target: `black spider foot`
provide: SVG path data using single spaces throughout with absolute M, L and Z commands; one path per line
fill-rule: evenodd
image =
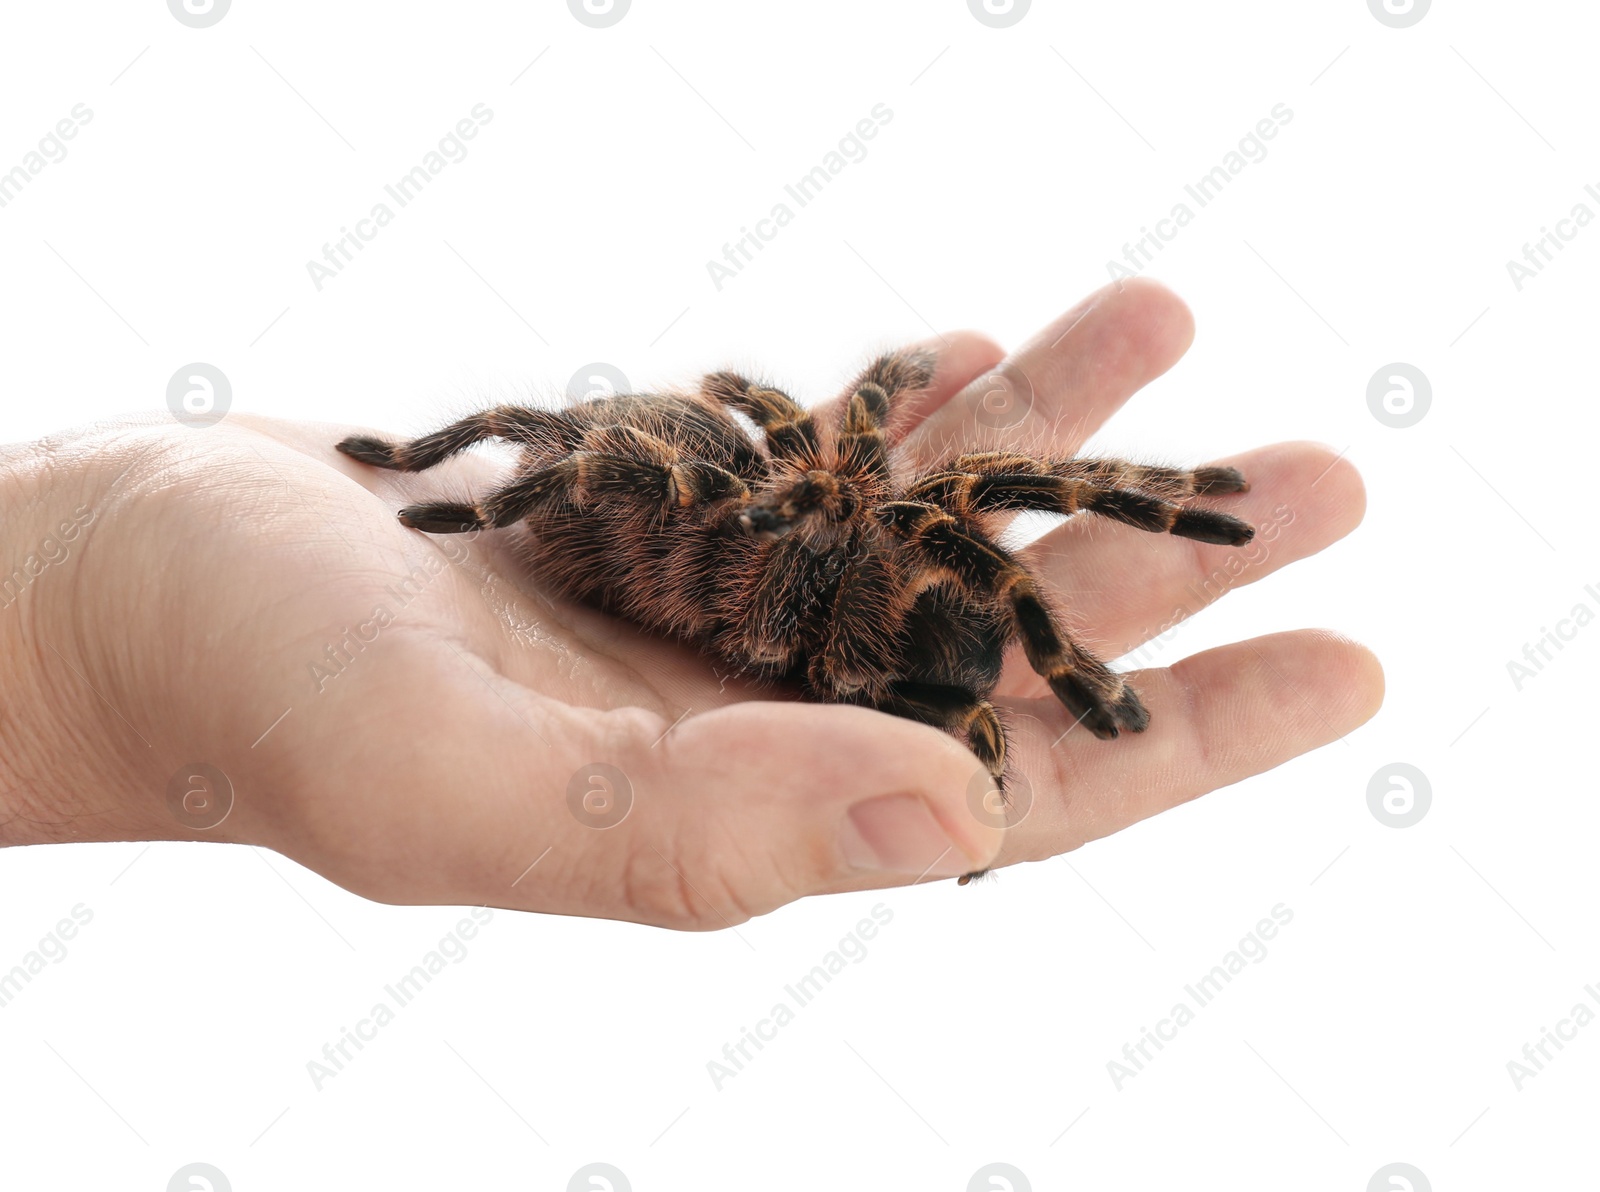
M 1251 541 L 1255 533 L 1254 527 L 1234 516 L 1208 509 L 1186 508 L 1180 511 L 1170 531 L 1173 535 L 1211 544 L 1241 546 Z
M 1124 686 L 1121 694 L 1115 705 L 1121 726 L 1129 732 L 1138 733 L 1143 732 L 1149 727 L 1150 715 L 1133 687 Z
M 1249 491 L 1249 483 L 1237 468 L 1223 466 L 1211 466 L 1196 469 L 1194 473 L 1195 488 L 1198 493 L 1212 494 L 1241 493 Z
M 387 468 L 395 468 L 394 446 L 384 441 L 370 436 L 353 435 L 336 444 L 336 450 L 366 464 Z
M 1116 697 L 1108 701 L 1095 696 L 1085 699 L 1086 691 L 1082 687 L 1069 691 L 1057 690 L 1057 694 L 1078 717 L 1080 723 L 1099 739 L 1107 740 L 1117 738 L 1123 730 L 1136 733 L 1146 731 L 1151 717 L 1132 687 L 1124 686 Z M 1052 680 L 1052 688 L 1057 687 L 1057 680 Z
M 403 525 L 430 533 L 463 533 L 483 527 L 484 523 L 477 508 L 472 504 L 447 502 L 435 502 L 404 507 L 399 511 L 398 518 Z

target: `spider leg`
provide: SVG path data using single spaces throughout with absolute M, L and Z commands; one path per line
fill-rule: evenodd
M 745 573 L 748 579 L 741 583 L 738 573 L 730 573 L 731 582 L 721 590 L 719 612 L 723 627 L 714 645 L 726 658 L 749 661 L 764 675 L 791 677 L 790 669 L 817 646 L 829 598 L 846 566 L 844 547 L 816 549 L 797 534 L 788 534 L 757 547 Z
M 962 524 L 955 515 L 935 505 L 907 501 L 885 503 L 877 512 L 881 521 L 935 566 L 977 594 L 1000 599 L 1008 609 L 1028 661 L 1069 711 L 1098 738 L 1115 738 L 1123 728 L 1137 733 L 1147 728 L 1149 716 L 1135 692 L 1113 671 L 1062 628 L 1028 568 L 974 526 Z
M 485 438 L 499 438 L 526 443 L 542 442 L 560 425 L 559 413 L 516 406 L 501 406 L 460 420 L 437 431 L 408 442 L 392 443 L 371 436 L 351 435 L 336 445 L 338 451 L 369 465 L 407 472 L 427 470 L 452 455 Z
M 1196 495 L 1210 495 L 1245 492 L 1249 490 L 1249 483 L 1238 469 L 1225 466 L 1206 466 L 1195 469 L 1183 469 L 1141 464 L 1114 458 L 1073 458 L 1062 460 L 1042 460 L 1025 455 L 1005 452 L 984 452 L 959 456 L 945 470 L 986 474 L 1013 472 L 1054 475 L 1086 480 L 1102 487 L 1139 489 L 1180 501 Z
M 1250 486 L 1243 474 L 1236 468 L 1225 466 L 1205 466 L 1194 469 L 1181 469 L 1132 463 L 1117 459 L 1082 458 L 1064 461 L 1051 465 L 1056 475 L 1079 477 L 1105 488 L 1135 488 L 1180 501 L 1196 495 L 1216 495 L 1248 492 Z
M 555 498 L 569 498 L 580 504 L 589 501 L 621 502 L 658 515 L 724 498 L 748 495 L 748 487 L 740 477 L 708 461 L 682 459 L 674 447 L 632 427 L 612 426 L 594 429 L 585 436 L 583 449 L 554 464 L 523 472 L 475 505 L 452 502 L 425 503 L 404 507 L 398 515 L 403 524 L 433 533 L 449 533 L 515 524 Z
M 907 500 L 933 502 L 964 518 L 981 512 L 1034 510 L 1069 515 L 1085 510 L 1146 531 L 1169 534 L 1212 544 L 1242 546 L 1254 537 L 1254 528 L 1237 517 L 1211 509 L 1190 507 L 1143 489 L 1109 486 L 1088 479 L 1041 471 L 974 471 L 937 473 L 920 480 L 907 491 Z
M 844 412 L 838 443 L 838 453 L 841 469 L 886 479 L 890 472 L 884 431 L 895 404 L 904 396 L 927 388 L 934 376 L 935 362 L 931 353 L 915 350 L 885 354 L 876 359 L 855 382 Z
M 988 771 L 1003 802 L 1006 797 L 1003 777 L 1007 747 L 1005 731 L 991 703 L 964 687 L 896 680 L 885 696 L 873 702 L 878 710 L 963 734 L 969 747 Z M 964 874 L 958 880 L 958 885 L 965 885 L 987 873 L 986 869 Z
M 907 349 L 881 355 L 869 365 L 858 381 L 858 385 L 867 383 L 876 384 L 886 391 L 892 401 L 929 387 L 935 374 L 936 360 L 933 353 L 922 349 Z
M 872 705 L 879 710 L 941 728 L 960 731 L 966 735 L 969 746 L 992 776 L 999 782 L 1004 772 L 1007 744 L 1005 732 L 991 703 L 971 690 L 958 686 L 898 680 L 891 683 L 886 694 L 874 700 Z
M 802 467 L 816 467 L 820 448 L 817 428 L 810 414 L 790 396 L 778 389 L 760 385 L 737 373 L 725 371 L 706 375 L 701 382 L 701 392 L 711 398 L 746 414 L 765 431 L 768 450 L 772 458 L 793 462 Z
M 905 585 L 888 551 L 867 550 L 846 567 L 832 603 L 832 613 L 825 643 L 812 659 L 810 677 L 813 686 L 827 698 L 848 698 L 860 693 L 871 701 L 882 695 L 897 658 L 898 637 L 915 593 Z

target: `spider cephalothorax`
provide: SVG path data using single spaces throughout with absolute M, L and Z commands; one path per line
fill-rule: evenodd
M 999 681 L 1003 650 L 1013 640 L 1073 716 L 1101 739 L 1146 729 L 1150 716 L 1131 687 L 1068 633 L 1027 567 L 995 540 L 1002 519 L 1022 510 L 1095 514 L 1139 528 L 1219 544 L 1243 545 L 1254 530 L 1235 516 L 1186 504 L 1194 495 L 1243 492 L 1247 482 L 1234 468 L 1171 469 L 1109 459 L 1051 458 L 997 451 L 959 455 L 937 467 L 915 470 L 890 451 L 884 429 L 896 407 L 931 384 L 934 361 L 922 351 L 881 356 L 856 381 L 837 427 L 822 427 L 787 394 L 728 371 L 706 376 L 695 393 L 601 397 L 557 410 L 501 406 L 405 444 L 352 435 L 338 449 L 368 464 L 405 471 L 422 471 L 483 438 L 500 438 L 522 446 L 522 463 L 506 483 L 476 503 L 434 502 L 401 509 L 404 524 L 437 534 L 526 523 L 540 576 L 565 594 L 698 644 L 754 675 L 792 680 L 812 699 L 861 704 L 961 733 L 1003 791 L 1007 736 L 989 699 Z M 731 411 L 746 415 L 762 432 L 758 440 Z

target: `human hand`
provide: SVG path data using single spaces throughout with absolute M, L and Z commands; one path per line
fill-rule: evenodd
M 690 929 L 730 926 L 806 894 L 896 885 L 1056 855 L 1338 738 L 1372 715 L 1381 699 L 1381 670 L 1366 650 L 1325 631 L 1269 635 L 1130 676 L 1152 714 L 1150 731 L 1102 742 L 1078 727 L 1025 664 L 1010 665 L 994 700 L 1011 726 L 1011 761 L 1032 791 L 1025 817 L 1004 830 L 968 805 L 981 765 L 946 733 L 862 708 L 797 703 L 724 674 L 715 659 L 541 592 L 514 549 L 514 531 L 434 538 L 400 526 L 395 510 L 425 497 L 467 496 L 490 487 L 497 464 L 470 453 L 416 475 L 365 468 L 332 447 L 357 428 L 232 416 L 207 429 L 134 422 L 70 433 L 10 455 L 11 549 L 23 552 L 79 507 L 91 517 L 61 558 L 27 581 L 0 620 L 14 705 L 0 727 L 0 841 L 205 838 L 270 846 L 361 895 L 395 903 L 469 903 L 624 919 Z M 1314 444 L 1281 444 L 1228 458 L 1253 484 L 1227 508 L 1274 534 L 1268 551 L 1203 545 L 1075 518 L 1023 552 L 1048 587 L 1060 589 L 1070 568 L 1075 599 L 1064 611 L 1094 641 L 1134 647 L 1198 604 L 1188 585 L 1243 557 L 1237 587 L 1323 548 L 1358 524 L 1365 500 L 1355 469 Z M 1030 399 L 1027 449 L 1069 455 L 1132 393 L 1175 363 L 1193 336 L 1188 309 L 1161 286 L 1139 280 L 1098 292 L 1008 358 L 984 336 L 958 332 L 934 341 L 939 374 L 917 417 L 896 428 L 919 460 L 999 444 L 980 403 L 1001 378 Z M 226 774 L 232 809 L 211 827 L 168 807 L 196 762 Z M 601 765 L 622 779 L 611 812 L 584 802 Z

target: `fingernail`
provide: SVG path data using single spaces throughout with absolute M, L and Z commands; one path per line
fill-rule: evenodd
M 984 866 L 972 859 L 943 830 L 924 800 L 911 794 L 877 797 L 854 806 L 842 823 L 840 849 L 846 860 L 857 869 L 942 877 L 959 876 Z

